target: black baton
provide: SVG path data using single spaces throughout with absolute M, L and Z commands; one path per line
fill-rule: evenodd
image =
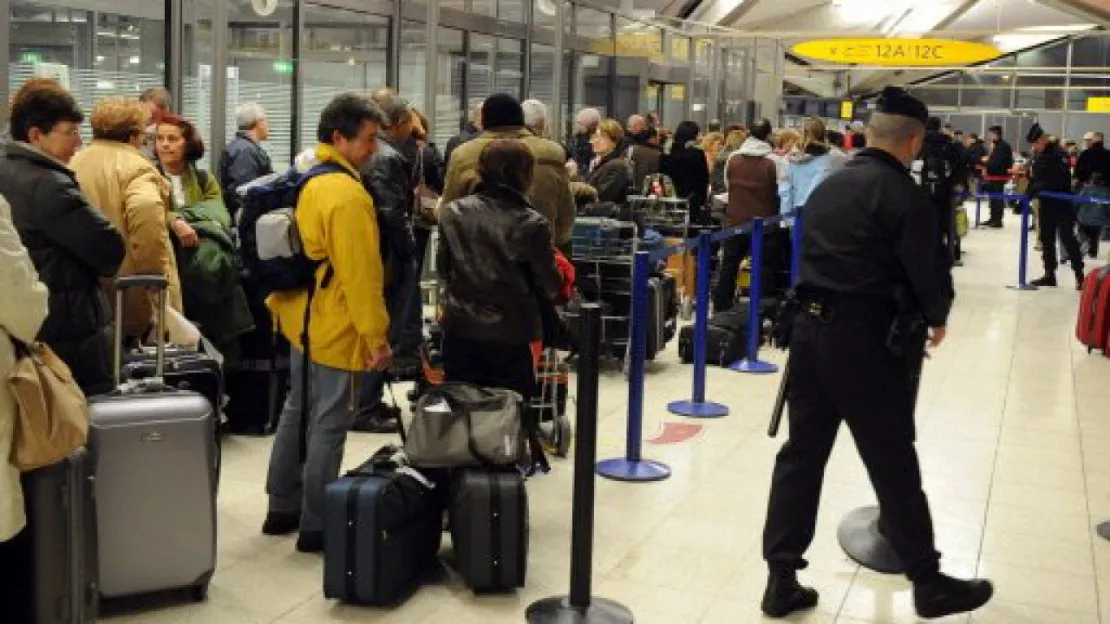
M 786 405 L 789 375 L 789 360 L 784 367 L 781 381 L 772 414 L 768 432 L 768 436 L 773 438 L 777 436 L 782 420 Z

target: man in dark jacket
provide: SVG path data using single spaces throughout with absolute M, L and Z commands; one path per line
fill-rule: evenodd
M 1009 177 L 1011 168 L 1015 165 L 1012 147 L 1003 138 L 1003 131 L 1001 126 L 992 126 L 988 132 L 988 138 L 991 144 L 990 155 L 985 157 L 985 171 L 986 177 L 993 178 Z M 986 227 L 997 228 L 1003 228 L 1003 216 L 1005 209 L 1005 200 L 991 198 L 990 203 L 990 219 L 981 225 Z M 1000 194 L 1004 192 L 1006 181 L 997 179 L 985 181 L 983 187 L 986 192 Z
M 806 567 L 805 555 L 814 537 L 825 468 L 842 422 L 848 426 L 878 499 L 884 536 L 902 563 L 913 588 L 913 606 L 919 617 L 934 618 L 977 609 L 989 600 L 994 589 L 987 580 L 959 580 L 943 574 L 915 446 L 914 403 L 926 342 L 934 348 L 941 346 L 954 296 L 949 263 L 940 245 L 936 220 L 927 199 L 906 170 L 922 149 L 928 112 L 926 106 L 898 87 L 886 87 L 867 128 L 868 147 L 828 177 L 813 191 L 807 203 L 798 289 L 799 307 L 793 321 L 788 366 L 789 438 L 777 455 L 763 538 L 763 555 L 771 572 L 761 609 L 776 619 L 818 605 L 818 592 L 800 585 L 796 572 Z
M 53 80 L 31 80 L 16 93 L 12 101 L 11 132 L 14 141 L 0 149 L 0 192 L 11 205 L 14 223 L 42 281 L 49 289 L 49 314 L 38 335 L 69 366 L 82 389 L 89 395 L 107 392 L 113 388 L 111 310 L 100 281 L 115 274 L 125 256 L 124 238 L 100 211 L 90 205 L 80 190 L 73 173 L 66 165 L 82 143 L 77 129 L 84 118 L 72 96 Z
M 1065 248 L 1077 280 L 1077 288 L 1081 290 L 1084 279 L 1082 255 L 1075 231 L 1076 219 L 1075 207 L 1068 201 L 1040 196 L 1039 223 L 1039 238 L 1042 248 L 1042 256 L 1045 273 L 1043 277 L 1032 282 L 1037 287 L 1056 287 L 1057 283 L 1055 272 L 1058 265 L 1058 259 L 1056 242 L 1058 235 Z M 1071 185 L 1067 156 L 1058 143 L 1052 140 L 1043 130 L 1039 124 L 1034 124 L 1030 130 L 1027 138 L 1032 144 L 1035 154 L 1032 165 L 1029 187 L 1026 194 L 1031 199 L 1038 197 L 1043 192 L 1069 193 Z
M 470 118 L 462 131 L 457 135 L 449 139 L 445 147 L 444 160 L 444 171 L 449 167 L 451 156 L 458 147 L 479 135 L 482 131 L 480 124 L 481 120 L 482 103 L 480 101 L 472 107 Z
M 961 191 L 967 176 L 964 156 L 947 134 L 941 132 L 941 120 L 936 117 L 930 117 L 926 126 L 925 143 L 920 160 L 919 182 L 937 211 L 942 241 L 949 250 L 954 262 L 959 261 L 958 235 L 955 220 L 955 210 L 956 194 Z
M 270 157 L 259 144 L 270 136 L 270 128 L 265 111 L 256 103 L 245 103 L 236 108 L 236 121 L 238 129 L 236 136 L 229 144 L 219 163 L 219 183 L 223 193 L 224 203 L 232 217 L 235 218 L 242 204 L 237 189 L 253 180 L 273 173 Z
M 412 221 L 417 183 L 413 168 L 413 161 L 405 155 L 404 150 L 418 147 L 412 137 L 413 115 L 409 102 L 389 90 L 374 95 L 374 100 L 381 108 L 388 124 L 379 136 L 379 148 L 362 171 L 364 184 L 373 198 L 379 224 L 383 259 L 387 273 L 385 295 L 390 318 L 389 338 L 394 351 L 399 351 L 407 318 L 410 313 L 411 289 L 420 287 L 416 273 L 415 244 Z M 375 433 L 388 433 L 397 431 L 399 410 L 382 402 L 384 379 L 380 373 L 368 373 L 365 378 L 360 397 L 359 413 L 355 420 L 353 429 Z
M 1075 170 L 1075 178 L 1080 188 L 1090 182 L 1095 173 L 1102 173 L 1102 179 L 1110 181 L 1110 150 L 1107 150 L 1104 144 L 1104 133 L 1098 132 L 1094 134 L 1089 148 L 1080 153 Z
M 982 177 L 981 168 L 983 165 L 983 159 L 989 154 L 985 144 L 976 133 L 970 133 L 967 138 L 965 145 L 966 165 L 969 172 L 969 184 L 973 184 L 974 182 Z M 970 187 L 973 191 L 978 189 L 974 187 Z

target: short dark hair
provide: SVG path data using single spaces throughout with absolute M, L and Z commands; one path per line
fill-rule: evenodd
M 763 118 L 751 128 L 750 135 L 751 136 L 761 141 L 767 141 L 772 132 L 772 126 L 770 120 Z
M 358 133 L 363 123 L 369 121 L 384 126 L 388 125 L 379 106 L 368 98 L 352 93 L 345 93 L 336 96 L 328 104 L 321 113 L 317 131 L 317 138 L 321 143 L 332 144 L 334 132 L 338 132 L 347 139 L 353 139 Z
M 700 125 L 693 121 L 688 120 L 679 123 L 674 132 L 672 150 L 677 149 L 685 149 L 686 145 L 692 141 L 696 140 L 701 131 Z
M 535 160 L 534 155 L 524 142 L 514 139 L 497 139 L 488 143 L 481 151 L 478 164 L 479 176 L 484 184 L 505 186 L 523 193 L 527 191 L 531 185 Z
M 933 116 L 927 119 L 926 124 L 926 130 L 933 132 L 940 132 L 942 125 L 940 118 Z
M 167 115 L 160 120 L 157 125 L 170 125 L 175 126 L 181 130 L 185 144 L 184 160 L 188 163 L 192 164 L 202 159 L 205 153 L 205 146 L 202 138 L 194 125 L 186 119 L 176 115 Z
M 988 132 L 996 134 L 1000 136 L 1004 134 L 1002 126 L 996 125 L 988 128 Z
M 32 79 L 24 83 L 17 91 L 12 99 L 10 117 L 11 135 L 16 141 L 28 142 L 31 128 L 36 128 L 45 133 L 49 133 L 58 123 L 65 122 L 82 123 L 84 116 L 72 95 L 58 81 L 47 79 Z

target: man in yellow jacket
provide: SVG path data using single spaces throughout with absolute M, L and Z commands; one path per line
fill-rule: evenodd
M 296 549 L 305 553 L 323 550 L 322 524 L 324 487 L 338 476 L 348 429 L 353 417 L 354 385 L 359 373 L 388 369 L 392 357 L 387 336 L 389 319 L 383 294 L 384 274 L 374 202 L 359 180 L 359 170 L 373 155 L 384 119 L 380 109 L 367 99 L 350 93 L 335 97 L 321 113 L 316 154 L 317 161 L 339 165 L 340 171 L 318 174 L 303 185 L 294 215 L 306 256 L 320 263 L 316 275 L 316 287 L 311 299 L 307 291 L 276 292 L 267 302 L 282 333 L 293 345 L 290 376 L 292 383 L 279 423 L 272 451 L 267 482 L 270 506 L 262 531 L 273 536 L 300 531 Z M 310 362 L 304 362 L 302 339 L 306 305 L 311 305 L 308 336 Z M 302 412 L 302 367 L 307 365 L 310 405 Z M 307 438 L 302 459 L 302 413 L 308 413 Z

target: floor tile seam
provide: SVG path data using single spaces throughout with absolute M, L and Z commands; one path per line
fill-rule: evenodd
M 1079 435 L 1079 444 L 1080 464 L 1082 472 L 1082 481 L 1085 496 L 1084 501 L 1087 509 L 1088 525 L 1088 542 L 1091 553 L 1091 564 L 1093 568 L 1095 583 L 1095 593 L 1096 613 L 1100 622 L 1102 621 L 1102 602 L 1100 594 L 1101 581 L 1098 567 L 1095 539 L 1100 539 L 1095 532 L 1090 530 L 1091 518 L 1091 494 L 1087 477 L 1085 444 L 1081 431 L 1077 404 L 1074 415 L 1076 427 L 1076 431 Z M 1076 360 L 1072 359 L 1071 363 L 1073 386 L 1073 399 L 1078 389 L 1075 373 Z
M 860 564 L 856 564 L 850 581 L 847 589 L 841 599 L 840 604 L 837 608 L 834 621 L 838 621 L 842 617 L 854 618 L 843 611 L 848 603 L 848 599 L 860 575 L 861 568 Z
M 979 536 L 979 543 L 976 555 L 976 576 L 982 572 L 981 567 L 983 546 L 987 529 L 995 478 L 998 472 L 999 451 L 1001 446 L 1004 427 L 1006 420 L 1006 408 L 1009 403 L 1009 392 L 1003 395 L 1000 424 L 996 441 L 993 451 L 993 459 L 986 494 L 986 504 L 983 511 L 983 529 Z M 1017 361 L 1015 348 L 1010 353 L 1010 360 L 1006 377 L 1006 386 L 1008 389 L 1014 377 L 1014 369 Z M 1018 312 L 1018 321 L 1012 331 L 1012 340 L 1016 343 L 1020 336 L 1018 328 L 1023 311 L 1019 307 Z

